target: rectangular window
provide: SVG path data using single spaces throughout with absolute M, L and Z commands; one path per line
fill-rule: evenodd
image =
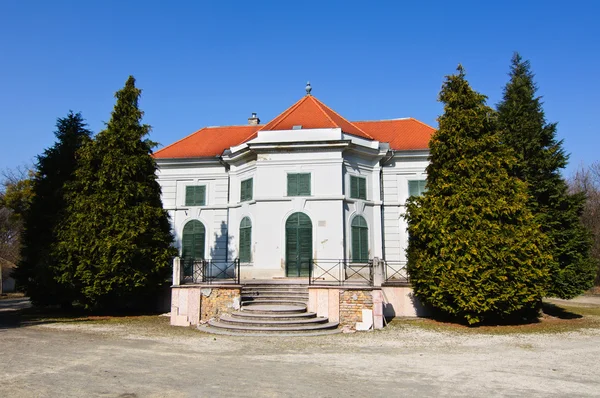
M 287 175 L 287 196 L 311 196 L 311 173 L 294 173 Z
M 251 178 L 241 182 L 240 201 L 240 202 L 249 201 L 253 199 L 253 179 Z
M 200 185 L 198 186 L 186 186 L 185 206 L 204 206 L 206 203 L 206 185 Z
M 409 196 L 421 196 L 426 190 L 426 180 L 412 180 L 408 182 L 409 186 Z
M 350 198 L 360 199 L 367 200 L 366 189 L 366 178 L 354 176 L 350 176 Z

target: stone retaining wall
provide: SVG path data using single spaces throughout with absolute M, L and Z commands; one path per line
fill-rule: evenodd
M 354 289 L 340 289 L 339 310 L 339 315 L 340 325 L 345 326 L 355 327 L 356 323 L 363 322 L 363 309 L 373 310 L 373 299 L 372 290 Z
M 178 326 L 184 326 L 197 325 L 221 314 L 231 312 L 240 308 L 241 292 L 241 285 L 182 285 L 171 287 L 171 325 Z
M 230 313 L 240 308 L 241 287 L 232 288 L 222 287 L 215 288 L 211 287 L 205 287 L 201 289 L 200 320 L 203 322 L 207 321 L 212 318 L 216 318 L 225 313 Z

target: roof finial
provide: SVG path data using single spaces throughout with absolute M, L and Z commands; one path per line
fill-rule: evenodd
M 307 81 L 307 84 L 305 88 L 306 90 L 307 95 L 311 95 L 312 88 L 309 81 L 308 83 Z

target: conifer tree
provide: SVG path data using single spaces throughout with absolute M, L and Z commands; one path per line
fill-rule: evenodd
M 72 292 L 67 291 L 55 281 L 56 271 L 56 259 L 51 255 L 56 242 L 56 231 L 60 222 L 65 216 L 65 185 L 73 180 L 75 176 L 77 150 L 90 141 L 91 132 L 87 129 L 81 114 L 70 112 L 66 117 L 57 119 L 55 134 L 57 141 L 51 148 L 46 149 L 42 155 L 38 156 L 36 168 L 32 184 L 32 197 L 28 208 L 23 217 L 23 231 L 21 241 L 21 259 L 15 274 L 19 285 L 36 305 L 67 304 L 71 302 Z
M 547 273 L 546 237 L 541 232 L 527 206 L 527 185 L 507 172 L 514 166 L 515 159 L 510 150 L 500 143 L 494 111 L 485 104 L 486 97 L 472 90 L 466 79 L 463 68 L 459 65 L 458 74 L 447 77 L 438 99 L 444 104 L 444 113 L 439 118 L 439 128 L 430 141 L 430 163 L 427 169 L 427 190 L 421 197 L 411 197 L 407 203 L 407 218 L 409 226 L 408 271 L 416 296 L 435 310 L 471 323 L 535 314 L 545 292 Z
M 168 216 L 161 203 L 160 188 L 155 175 L 156 165 L 151 153 L 153 144 L 146 137 L 151 127 L 141 123 L 143 113 L 138 106 L 141 90 L 135 87 L 135 79 L 130 76 L 123 89 L 116 93 L 116 104 L 105 130 L 101 131 L 90 144 L 83 147 L 79 152 L 79 164 L 74 183 L 69 186 L 67 217 L 59 232 L 59 254 L 62 260 L 60 279 L 62 283 L 77 293 L 76 300 L 87 308 L 143 305 L 143 300 L 156 291 L 169 274 L 170 260 L 174 254 Z
M 545 116 L 540 97 L 536 96 L 537 89 L 529 61 L 524 61 L 517 52 L 512 59 L 510 79 L 504 90 L 503 100 L 498 106 L 498 119 L 503 141 L 514 150 L 517 162 L 513 170 L 514 174 L 527 183 L 530 197 L 528 206 L 536 219 L 551 242 L 549 249 L 553 257 L 550 267 L 550 280 L 548 288 L 548 295 L 566 299 L 573 298 L 593 286 L 596 266 L 590 254 L 591 242 L 589 234 L 579 220 L 585 204 L 584 194 L 569 194 L 567 184 L 560 174 L 560 170 L 566 166 L 568 158 L 562 147 L 562 142 L 556 139 L 557 123 L 546 123 Z

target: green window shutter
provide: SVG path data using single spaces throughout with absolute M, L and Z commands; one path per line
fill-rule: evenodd
M 408 182 L 409 190 L 409 196 L 418 196 L 419 194 L 419 181 L 413 180 L 412 180 Z
M 240 224 L 240 229 L 239 256 L 240 262 L 251 262 L 251 222 L 248 217 L 244 217 Z
M 206 205 L 206 186 L 198 186 L 197 189 L 198 200 L 197 201 L 198 205 L 202 206 Z
M 305 173 L 307 174 L 298 174 L 298 195 L 301 196 L 310 196 L 311 194 L 311 174 Z
M 361 216 L 356 216 L 353 220 L 351 226 L 352 262 L 368 262 L 368 227 L 365 219 Z
M 427 189 L 427 181 L 425 180 L 413 180 L 408 182 L 408 196 L 421 196 Z
M 247 197 L 247 180 L 243 181 L 241 181 L 240 190 L 240 202 L 242 202 L 248 200 Z
M 366 178 L 358 178 L 358 198 L 361 199 L 365 200 L 367 199 L 366 190 Z
M 351 176 L 350 184 L 351 186 L 350 192 L 351 190 L 350 196 L 351 198 L 360 199 L 366 200 L 366 178 L 354 176 Z
M 352 249 L 352 262 L 358 262 L 360 257 L 360 228 L 352 226 L 351 231 L 352 235 L 351 239 Z
M 204 259 L 205 233 L 205 227 L 199 220 L 190 220 L 184 227 L 182 237 L 182 257 L 192 259 Z
M 253 198 L 253 179 L 251 178 L 245 181 L 247 186 L 246 189 L 246 194 L 247 200 L 252 200 Z
M 241 201 L 247 201 L 252 200 L 253 194 L 253 178 L 242 181 L 241 186 Z
M 353 176 L 351 176 L 350 179 L 350 197 L 353 198 L 357 198 L 359 194 L 358 179 L 357 177 Z
M 194 201 L 194 186 L 186 186 L 186 190 L 185 203 L 186 206 L 192 206 Z
M 368 229 L 366 228 L 360 228 L 360 254 L 359 261 L 362 262 L 367 262 L 368 260 Z
M 188 206 L 204 206 L 206 203 L 206 186 L 203 185 L 199 186 L 186 186 L 186 190 L 185 205 Z
M 423 194 L 426 190 L 426 180 L 412 180 L 408 182 L 409 184 L 409 196 L 419 196 Z
M 287 177 L 287 195 L 290 196 L 297 196 L 298 194 L 298 174 L 288 174 Z

